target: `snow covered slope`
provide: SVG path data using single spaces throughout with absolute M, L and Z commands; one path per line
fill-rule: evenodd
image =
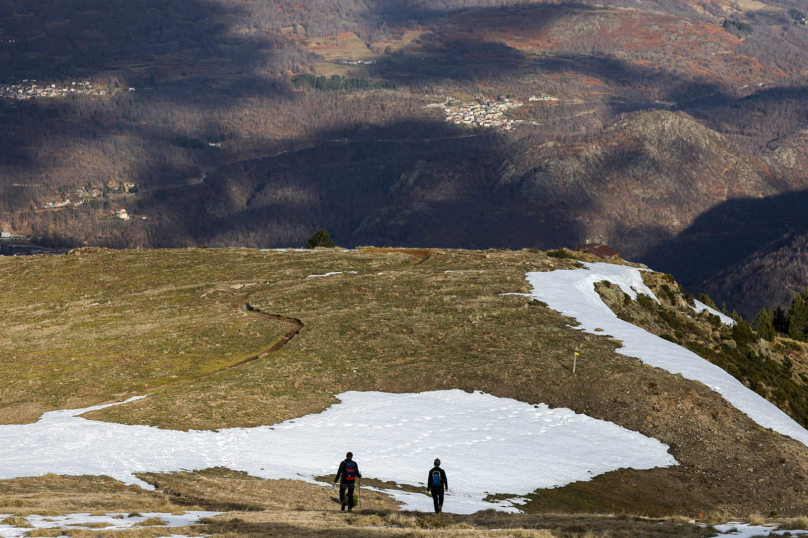
M 221 466 L 266 478 L 284 478 L 314 481 L 314 477 L 334 473 L 347 450 L 353 451 L 364 475 L 384 480 L 415 485 L 423 483 L 435 457 L 442 458 L 452 494 L 445 506 L 447 512 L 469 513 L 490 508 L 517 510 L 510 502 L 484 503 L 487 493 L 527 494 L 537 489 L 559 486 L 621 468 L 646 469 L 677 464 L 663 443 L 605 421 L 593 419 L 566 409 L 553 409 L 476 392 L 447 390 L 414 394 L 394 394 L 375 392 L 348 392 L 338 396 L 342 402 L 322 412 L 268 427 L 187 432 L 93 421 L 76 416 L 88 410 L 47 412 L 36 424 L 0 426 L 0 479 L 56 473 L 66 475 L 107 475 L 127 483 L 141 483 L 131 474 L 138 471 L 168 472 Z M 389 492 L 412 508 L 429 510 L 432 500 L 424 495 L 394 491 Z
M 618 318 L 601 299 L 595 289 L 595 283 L 605 280 L 617 285 L 634 299 L 638 291 L 655 297 L 652 291 L 644 285 L 639 268 L 600 263 L 588 263 L 584 269 L 529 273 L 526 280 L 533 286 L 532 297 L 545 302 L 553 309 L 578 320 L 584 330 L 596 334 L 608 334 L 623 342 L 623 347 L 618 349 L 618 353 L 639 359 L 646 363 L 703 383 L 720 394 L 730 403 L 760 425 L 791 437 L 808 446 L 808 431 L 775 406 L 745 386 L 727 372 L 677 344 L 665 340 Z M 596 328 L 604 329 L 602 333 L 594 333 Z

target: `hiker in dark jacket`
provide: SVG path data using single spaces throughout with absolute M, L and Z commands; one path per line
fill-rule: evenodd
M 348 452 L 344 461 L 340 465 L 337 473 L 333 482 L 334 486 L 340 480 L 340 491 L 341 511 L 344 511 L 346 507 L 346 491 L 347 493 L 347 501 L 348 511 L 351 512 L 354 505 L 354 490 L 357 478 L 361 478 L 357 464 L 352 459 L 353 455 L 352 452 Z
M 434 509 L 436 514 L 441 512 L 444 500 L 444 490 L 448 492 L 448 484 L 445 472 L 440 467 L 440 459 L 434 459 L 434 466 L 429 472 L 427 484 L 427 489 L 431 494 L 433 499 Z

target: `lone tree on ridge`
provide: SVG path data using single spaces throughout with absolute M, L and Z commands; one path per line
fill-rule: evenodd
M 307 248 L 312 249 L 318 247 L 322 247 L 329 248 L 336 247 L 334 243 L 331 239 L 329 235 L 324 229 L 320 229 L 311 236 L 308 240 L 307 244 Z

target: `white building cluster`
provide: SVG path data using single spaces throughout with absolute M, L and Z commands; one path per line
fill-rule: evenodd
M 513 127 L 514 121 L 503 117 L 508 110 L 522 106 L 522 104 L 507 98 L 494 101 L 479 96 L 476 103 L 463 103 L 459 105 L 455 105 L 448 103 L 443 107 L 446 114 L 446 121 L 457 124 L 484 127 L 501 127 L 507 131 Z
M 530 102 L 547 101 L 558 101 L 560 100 L 556 97 L 549 96 L 544 94 L 542 94 L 538 96 L 535 95 L 530 97 L 529 100 Z
M 71 204 L 71 203 L 70 199 L 65 199 L 64 201 L 60 202 L 47 202 L 44 207 L 47 209 L 49 209 L 65 207 Z M 77 203 L 73 205 L 77 205 L 80 203 Z
M 101 96 L 106 95 L 107 91 L 94 89 L 89 81 L 60 84 L 38 84 L 36 80 L 29 80 L 25 79 L 21 83 L 7 84 L 0 84 L 0 98 L 8 98 L 22 100 L 40 97 L 50 98 L 55 97 L 66 96 L 72 94 L 97 95 Z

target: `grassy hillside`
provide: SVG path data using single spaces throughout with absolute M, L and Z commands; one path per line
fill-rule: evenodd
M 1 364 L 3 379 L 13 380 L 0 388 L 0 419 L 4 423 L 34 421 L 42 411 L 123 399 L 134 394 L 153 393 L 146 399 L 88 414 L 92 419 L 179 429 L 209 429 L 270 424 L 320 411 L 335 403 L 334 395 L 347 390 L 410 392 L 456 388 L 567 408 L 632 429 L 667 443 L 680 466 L 646 471 L 620 470 L 553 490 L 536 491 L 525 506 L 526 512 L 571 511 L 694 515 L 709 511 L 798 513 L 806 507 L 802 477 L 808 475 L 808 451 L 802 444 L 761 428 L 707 387 L 615 353 L 620 343 L 607 336 L 585 335 L 571 326 L 575 323 L 528 297 L 502 293 L 526 293 L 525 272 L 571 269 L 579 262 L 534 251 L 386 250 L 291 252 L 245 250 L 111 251 L 83 249 L 61 257 L 0 258 L 2 315 Z M 170 491 L 169 501 L 185 505 L 272 508 L 254 487 L 272 487 L 249 477 L 223 471 L 140 477 Z M 682 342 L 700 341 L 721 357 L 731 330 L 694 317 L 681 335 Z M 0 482 L 0 507 L 9 505 L 10 482 Z M 42 503 L 33 496 L 18 508 L 31 512 Z M 46 489 L 44 479 L 26 479 L 29 490 Z M 580 352 L 576 375 L 571 372 L 573 353 Z M 678 309 L 678 299 L 667 302 L 663 308 Z M 328 277 L 306 277 L 341 271 Z M 794 379 L 804 365 L 794 366 Z

